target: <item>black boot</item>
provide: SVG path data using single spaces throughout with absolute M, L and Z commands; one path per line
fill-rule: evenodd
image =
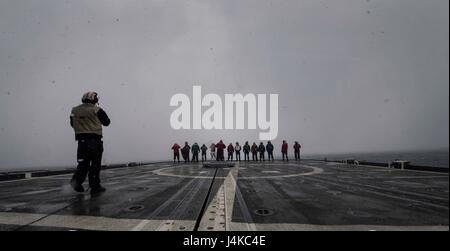
M 74 190 L 75 191 L 81 193 L 85 192 L 85 191 L 84 187 L 80 184 L 78 184 L 75 180 L 71 180 L 70 184 Z

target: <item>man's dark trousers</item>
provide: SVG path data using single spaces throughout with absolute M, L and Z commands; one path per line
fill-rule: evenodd
M 72 180 L 74 180 L 77 185 L 81 185 L 85 180 L 87 175 L 89 178 L 89 186 L 92 188 L 96 188 L 100 187 L 100 173 L 101 165 L 103 150 L 103 143 L 101 139 L 84 139 L 78 141 L 77 159 L 78 163 L 77 169 L 74 174 Z

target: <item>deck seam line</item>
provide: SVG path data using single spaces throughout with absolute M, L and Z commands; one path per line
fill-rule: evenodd
M 69 207 L 75 204 L 76 203 L 76 199 L 74 198 L 72 202 L 65 206 L 46 215 L 38 219 L 26 224 L 19 227 L 11 231 L 19 231 L 25 228 L 51 216 L 54 215 L 59 212 L 64 210 Z
M 193 230 L 194 232 L 198 231 L 199 226 L 204 214 L 204 212 L 206 208 L 208 201 L 208 200 L 210 196 L 213 185 L 217 174 L 218 168 L 216 168 L 214 175 L 211 181 L 210 188 L 209 186 L 208 192 L 205 199 L 198 217 L 196 221 L 196 223 Z

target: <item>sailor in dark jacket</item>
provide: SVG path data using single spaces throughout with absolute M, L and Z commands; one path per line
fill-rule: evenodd
M 266 150 L 264 144 L 261 142 L 258 148 L 258 152 L 260 153 L 260 161 L 265 161 L 265 152 Z
M 191 148 L 188 143 L 189 142 L 185 142 L 185 146 L 181 149 L 182 156 L 184 160 L 185 163 L 190 162 L 189 156 L 190 154 L 190 150 Z
M 228 154 L 228 161 L 231 161 L 229 160 L 233 161 L 233 154 L 235 150 L 232 144 L 233 143 L 230 143 L 227 148 Z
M 243 147 L 244 156 L 244 160 L 249 161 L 250 144 L 249 146 L 248 141 L 246 141 L 245 145 Z
M 191 150 L 192 150 L 193 157 L 192 158 L 192 162 L 196 161 L 197 162 L 199 161 L 198 158 L 199 153 L 200 149 L 199 145 L 196 143 L 194 143 Z
M 268 158 L 269 162 L 270 160 L 274 161 L 273 153 L 274 149 L 274 146 L 273 145 L 269 140 L 266 146 L 266 149 L 268 154 Z
M 208 147 L 204 144 L 203 144 L 200 149 L 201 149 L 202 161 L 202 162 L 207 160 L 207 151 Z

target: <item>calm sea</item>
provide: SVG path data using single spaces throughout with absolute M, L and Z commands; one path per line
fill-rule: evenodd
M 390 161 L 398 159 L 410 161 L 412 165 L 417 165 L 439 167 L 449 167 L 449 150 L 437 150 L 433 151 L 416 151 L 394 152 L 367 153 L 358 153 L 336 154 L 326 154 L 308 155 L 304 155 L 305 158 L 309 158 L 322 159 L 326 158 L 329 160 L 335 160 L 354 159 L 362 161 L 376 162 L 381 163 L 387 163 Z

